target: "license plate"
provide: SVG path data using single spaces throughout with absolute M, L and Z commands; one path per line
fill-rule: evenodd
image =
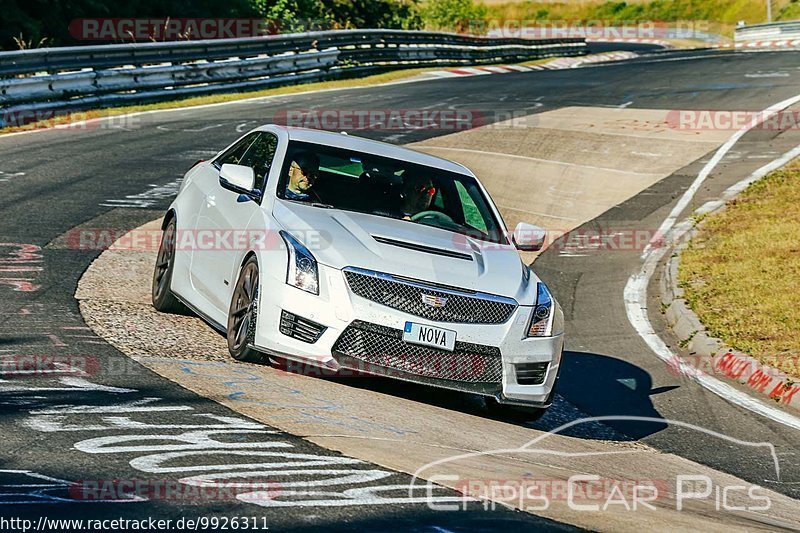
M 456 332 L 454 331 L 432 326 L 409 322 L 405 322 L 403 337 L 405 342 L 427 346 L 450 351 L 454 350 L 456 338 Z

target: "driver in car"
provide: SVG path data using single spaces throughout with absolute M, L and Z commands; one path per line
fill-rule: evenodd
M 319 170 L 319 160 L 315 154 L 307 152 L 298 152 L 292 159 L 289 170 L 289 177 L 285 192 L 285 198 L 291 200 L 308 201 L 312 200 L 312 194 L 316 197 L 317 195 L 311 190 L 317 178 Z
M 430 210 L 432 202 L 437 190 L 430 178 L 426 178 L 419 176 L 407 176 L 403 184 L 403 189 L 401 195 L 402 200 L 401 207 L 403 220 L 411 220 L 411 217 L 419 213 Z

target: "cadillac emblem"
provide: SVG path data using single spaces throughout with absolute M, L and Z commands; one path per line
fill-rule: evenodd
M 441 308 L 445 306 L 449 298 L 444 297 L 431 295 L 422 293 L 421 295 L 422 302 L 428 306 L 435 308 Z

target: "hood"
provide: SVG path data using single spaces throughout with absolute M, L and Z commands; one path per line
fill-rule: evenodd
M 273 208 L 273 216 L 283 228 L 308 247 L 319 263 L 338 269 L 351 266 L 513 298 L 521 305 L 531 305 L 535 300 L 537 278 L 523 262 L 514 246 L 483 242 L 449 231 L 420 224 L 373 215 L 276 201 Z

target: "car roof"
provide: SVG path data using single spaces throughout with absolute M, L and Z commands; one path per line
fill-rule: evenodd
M 294 140 L 319 144 L 352 150 L 438 168 L 471 176 L 475 176 L 467 167 L 455 162 L 404 147 L 347 134 L 304 128 L 275 125 L 265 125 L 258 129 L 265 129 L 271 127 L 276 127 L 287 132 L 290 140 Z

